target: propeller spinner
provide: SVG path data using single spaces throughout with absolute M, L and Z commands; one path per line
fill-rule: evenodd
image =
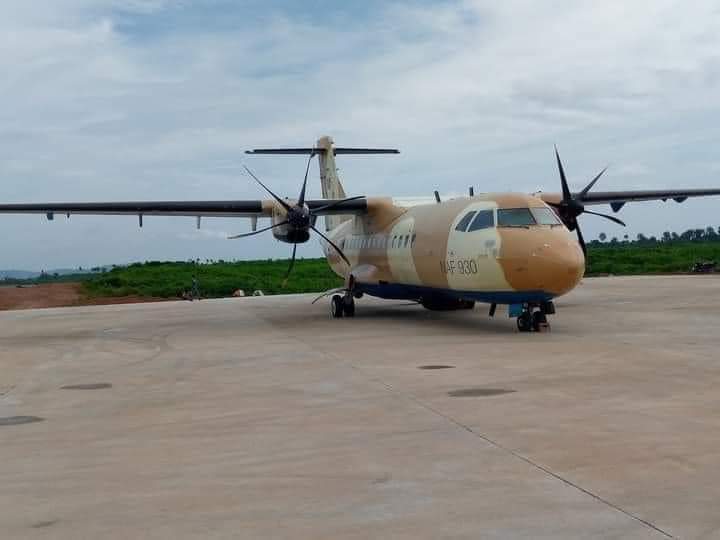
M 607 168 L 598 173 L 584 189 L 575 196 L 572 195 L 568 185 L 564 169 L 556 146 L 555 149 L 555 154 L 560 176 L 563 199 L 558 203 L 548 203 L 554 207 L 564 224 L 572 231 L 576 231 L 580 245 L 584 254 L 586 255 L 587 249 L 577 218 L 584 213 L 599 216 L 614 222 L 625 227 L 626 225 L 623 221 L 613 216 L 597 212 L 586 210 L 583 204 L 583 200 L 601 176 L 603 175 Z

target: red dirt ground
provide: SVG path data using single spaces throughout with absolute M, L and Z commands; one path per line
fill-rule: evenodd
M 89 305 L 121 304 L 134 303 L 163 301 L 163 299 L 132 296 L 124 297 L 106 297 L 88 298 L 81 292 L 81 283 L 52 283 L 33 286 L 25 286 L 21 288 L 13 286 L 6 286 L 0 287 L 0 310 L 11 310 Z

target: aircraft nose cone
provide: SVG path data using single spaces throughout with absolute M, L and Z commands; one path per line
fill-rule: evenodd
M 534 278 L 538 289 L 549 292 L 555 295 L 562 295 L 574 288 L 584 275 L 585 267 L 585 259 L 580 246 L 570 241 L 557 241 L 553 242 L 546 242 L 532 250 L 529 260 L 530 273 Z

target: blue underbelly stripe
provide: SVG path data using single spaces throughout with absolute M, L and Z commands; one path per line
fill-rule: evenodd
M 540 290 L 532 291 L 465 291 L 394 283 L 382 284 L 376 284 L 356 283 L 356 289 L 372 296 L 387 299 L 417 300 L 421 298 L 456 299 L 475 301 L 487 303 L 508 304 L 515 304 L 529 302 L 542 302 L 551 300 L 555 295 L 549 292 Z

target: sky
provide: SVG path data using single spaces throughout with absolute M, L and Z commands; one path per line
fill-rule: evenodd
M 558 144 L 572 187 L 580 190 L 601 168 L 610 165 L 597 190 L 703 187 L 720 187 L 720 6 L 715 0 L 589 1 L 462 0 L 399 2 L 388 1 L 192 0 L 58 0 L 37 6 L 24 0 L 2 0 L 0 16 L 0 202 L 258 199 L 266 196 L 241 169 L 245 164 L 283 196 L 297 197 L 304 172 L 304 157 L 245 156 L 243 150 L 263 146 L 309 146 L 321 135 L 332 135 L 338 145 L 398 147 L 400 156 L 343 156 L 337 161 L 347 194 L 404 196 L 465 193 L 471 184 L 477 192 L 560 190 L 552 145 Z M 86 266 L 146 260 L 245 259 L 288 256 L 292 246 L 276 242 L 270 234 L 230 242 L 225 236 L 249 230 L 248 220 L 206 219 L 198 232 L 193 218 L 147 217 L 139 230 L 136 217 L 57 217 L 52 223 L 36 216 L 0 216 L 0 268 L 33 269 Z M 581 218 L 585 237 L 636 235 L 720 224 L 720 197 L 682 203 L 639 203 L 622 208 L 626 229 L 591 215 Z M 299 256 L 320 256 L 319 244 L 315 240 L 300 247 Z M 316 163 L 310 196 L 321 196 Z

